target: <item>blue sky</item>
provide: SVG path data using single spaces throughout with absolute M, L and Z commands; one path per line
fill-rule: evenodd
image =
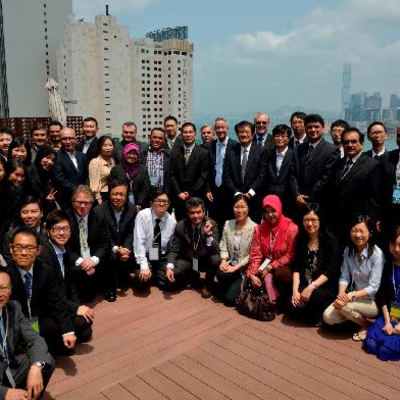
M 194 42 L 194 102 L 195 114 L 228 115 L 252 113 L 258 110 L 271 110 L 284 105 L 334 111 L 339 111 L 341 106 L 341 87 L 343 62 L 352 62 L 352 91 L 382 92 L 384 106 L 388 106 L 389 94 L 400 93 L 400 0 L 394 0 L 160 0 L 74 0 L 75 18 L 93 19 L 96 14 L 105 13 L 105 3 L 110 3 L 110 14 L 116 16 L 118 23 L 130 26 L 132 38 L 142 37 L 149 31 L 170 26 L 189 25 L 189 41 Z

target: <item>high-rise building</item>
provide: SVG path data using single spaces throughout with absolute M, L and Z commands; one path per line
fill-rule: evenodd
M 173 39 L 186 40 L 188 39 L 188 27 L 186 26 L 179 26 L 181 27 L 167 28 L 161 29 L 146 33 L 146 38 L 150 38 L 157 42 L 161 42 L 167 40 Z
M 45 87 L 48 76 L 57 80 L 56 51 L 62 41 L 64 28 L 72 14 L 72 0 L 0 0 L 0 117 L 35 117 L 48 115 L 48 93 Z
M 101 133 L 109 133 L 116 137 L 120 136 L 122 122 L 133 121 L 138 125 L 138 139 L 146 139 L 154 126 L 162 126 L 164 117 L 174 115 L 180 124 L 193 119 L 193 44 L 185 40 L 173 39 L 157 42 L 149 38 L 134 40 L 129 37 L 129 27 L 118 25 L 115 17 L 108 15 L 95 16 L 95 22 L 71 21 L 67 27 L 65 38 L 58 54 L 58 67 L 61 94 L 66 98 L 73 99 L 77 102 L 68 106 L 68 113 L 73 115 L 94 116 L 99 120 Z
M 348 109 L 350 104 L 351 79 L 351 64 L 347 63 L 346 62 L 343 66 L 343 70 L 342 91 L 342 113 L 341 111 L 342 118 L 345 118 L 346 109 Z

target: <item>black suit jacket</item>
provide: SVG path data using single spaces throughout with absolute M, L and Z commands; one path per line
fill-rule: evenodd
M 164 148 L 169 150 L 172 151 L 172 150 L 180 147 L 183 146 L 183 142 L 181 137 L 180 134 L 178 134 L 175 141 L 174 145 L 172 149 L 170 149 L 168 145 L 167 140 L 165 140 Z
M 5 331 L 7 331 L 7 346 L 9 361 L 11 369 L 18 369 L 23 361 L 26 354 L 29 360 L 30 366 L 37 362 L 44 362 L 52 368 L 54 361 L 49 353 L 44 339 L 39 334 L 34 331 L 29 323 L 22 313 L 20 304 L 15 301 L 9 301 L 4 308 L 3 317 L 5 320 Z M 3 372 L 0 375 L 0 398 L 4 399 L 7 391 L 10 386 L 3 385 Z M 4 372 L 3 355 L 0 351 L 0 370 Z
M 309 143 L 303 143 L 298 146 L 296 150 L 294 160 L 292 165 L 291 188 L 295 200 L 300 194 L 309 196 L 307 202 L 321 202 L 323 199 L 323 194 L 330 177 L 333 165 L 340 157 L 340 152 L 338 148 L 322 139 L 312 153 L 308 156 L 308 149 Z
M 55 183 L 56 183 L 58 192 L 56 196 L 58 202 L 61 204 L 62 208 L 65 208 L 69 206 L 71 202 L 72 191 L 79 185 L 87 183 L 88 177 L 88 165 L 86 155 L 78 151 L 75 152 L 78 165 L 78 169 L 77 169 L 64 149 L 60 149 L 58 152 L 57 157 L 52 173 Z
M 81 302 L 79 298 L 77 287 L 72 270 L 74 266 L 75 257 L 70 254 L 67 250 L 63 257 L 65 276 L 63 277 L 57 256 L 53 247 L 47 239 L 42 248 L 42 250 L 38 258 L 43 264 L 51 268 L 58 283 L 59 287 L 63 289 L 64 293 L 70 313 L 74 316 L 76 313 Z
M 197 145 L 196 144 L 190 155 L 187 166 L 186 164 L 184 154 L 184 146 L 173 148 L 170 158 L 170 179 L 171 191 L 174 197 L 177 197 L 179 193 L 185 192 L 187 191 L 191 197 L 199 197 L 204 198 L 207 186 L 207 182 L 209 171 L 209 155 L 207 150 Z
M 88 148 L 86 154 L 85 152 L 87 163 L 88 165 L 92 159 L 98 156 L 97 148 L 98 136 L 94 137 Z M 83 139 L 76 147 L 76 149 L 81 152 L 83 152 L 83 149 L 85 141 Z
M 360 213 L 369 215 L 376 223 L 380 219 L 381 203 L 381 176 L 379 163 L 362 153 L 342 180 L 342 175 L 347 159 L 346 157 L 337 161 L 334 166 L 332 172 L 327 199 L 330 203 L 329 211 L 329 215 L 333 220 L 334 224 L 340 223 L 340 229 L 347 228 L 354 213 Z
M 373 157 L 372 150 L 371 148 L 370 150 L 369 150 L 363 153 L 367 156 L 371 158 Z M 378 159 L 382 156 L 388 152 L 388 151 L 385 147 L 385 150 L 383 154 L 379 156 L 378 155 Z
M 100 220 L 104 219 L 106 222 L 108 233 L 110 240 L 111 249 L 115 246 L 121 246 L 132 251 L 133 249 L 133 231 L 136 214 L 135 207 L 131 204 L 127 202 L 125 204 L 121 216 L 118 229 L 114 212 L 110 203 L 106 201 L 94 209 L 95 217 Z
M 204 146 L 209 152 L 210 162 L 210 171 L 209 175 L 207 191 L 211 191 L 211 192 L 215 191 L 216 187 L 215 183 L 216 171 L 216 165 L 217 147 L 218 139 L 216 139 Z M 223 167 L 224 168 L 225 163 L 226 155 L 238 142 L 229 138 L 227 144 Z
M 289 148 L 293 149 L 294 151 L 295 149 L 295 140 L 298 140 L 293 136 L 292 136 L 289 141 L 289 145 L 288 143 Z M 304 143 L 308 143 L 308 138 L 306 137 L 303 142 Z
M 187 218 L 185 218 L 177 223 L 174 234 L 173 234 L 169 251 L 167 255 L 167 263 L 171 263 L 175 265 L 178 259 L 188 260 L 192 260 L 193 256 L 193 229 L 191 221 Z M 212 224 L 213 240 L 210 247 L 206 245 L 206 237 L 204 233 L 204 226 L 206 219 L 200 224 L 200 241 L 202 249 L 202 253 L 198 256 L 200 257 L 208 255 L 219 255 L 219 233 L 217 225 L 214 220 L 207 218 Z
M 91 210 L 88 217 L 88 243 L 90 250 L 90 255 L 98 257 L 100 262 L 107 262 L 111 251 L 110 239 L 108 233 L 107 225 L 104 217 L 100 215 L 95 215 L 94 211 Z M 71 223 L 71 236 L 67 244 L 67 248 L 73 253 L 71 257 L 81 254 L 80 246 L 78 221 L 74 211 L 70 209 L 66 212 L 69 214 Z
M 74 326 L 68 308 L 63 290 L 56 278 L 51 268 L 43 264 L 38 260 L 36 260 L 33 267 L 32 292 L 32 296 L 30 304 L 31 310 L 31 316 L 39 318 L 39 326 L 41 320 L 49 318 L 53 319 L 59 324 L 62 333 L 65 333 L 74 331 Z M 7 266 L 10 272 L 13 289 L 12 290 L 11 299 L 18 301 L 21 305 L 22 311 L 25 316 L 29 319 L 28 303 L 23 281 L 17 266 L 13 262 Z
M 266 138 L 262 147 L 266 149 L 275 149 L 275 144 L 273 138 L 274 137 L 270 134 L 266 133 Z M 253 144 L 256 144 L 257 146 L 257 133 L 255 133 L 253 140 Z

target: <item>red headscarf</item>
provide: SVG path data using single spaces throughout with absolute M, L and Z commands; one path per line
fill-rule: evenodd
M 129 143 L 123 148 L 121 160 L 123 167 L 130 180 L 134 179 L 138 173 L 140 168 L 140 154 L 141 156 L 140 147 L 135 143 Z M 137 153 L 138 157 L 138 159 L 136 163 L 132 164 L 127 162 L 126 158 L 127 154 L 132 151 L 133 151 Z

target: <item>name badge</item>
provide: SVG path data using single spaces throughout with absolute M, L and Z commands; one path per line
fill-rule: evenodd
M 400 186 L 395 185 L 393 186 L 393 190 L 392 203 L 395 204 L 400 204 Z
M 39 330 L 40 332 L 39 326 L 38 317 L 31 317 L 29 320 L 29 322 L 32 328 L 35 332 L 40 333 Z
M 129 191 L 128 194 L 128 199 L 129 203 L 133 204 L 134 206 L 135 202 L 134 197 L 134 193 L 131 191 Z
M 159 183 L 159 179 L 158 176 L 154 175 L 150 175 L 150 180 L 151 186 L 153 186 L 158 187 Z
M 197 258 L 193 258 L 193 270 L 197 272 L 199 271 L 198 259 Z
M 400 321 L 400 304 L 396 303 L 397 302 L 392 302 L 391 304 L 390 317 L 390 321 L 393 323 L 398 324 Z
M 149 260 L 152 261 L 158 261 L 160 260 L 159 253 L 159 247 L 153 244 L 153 245 L 149 250 Z

